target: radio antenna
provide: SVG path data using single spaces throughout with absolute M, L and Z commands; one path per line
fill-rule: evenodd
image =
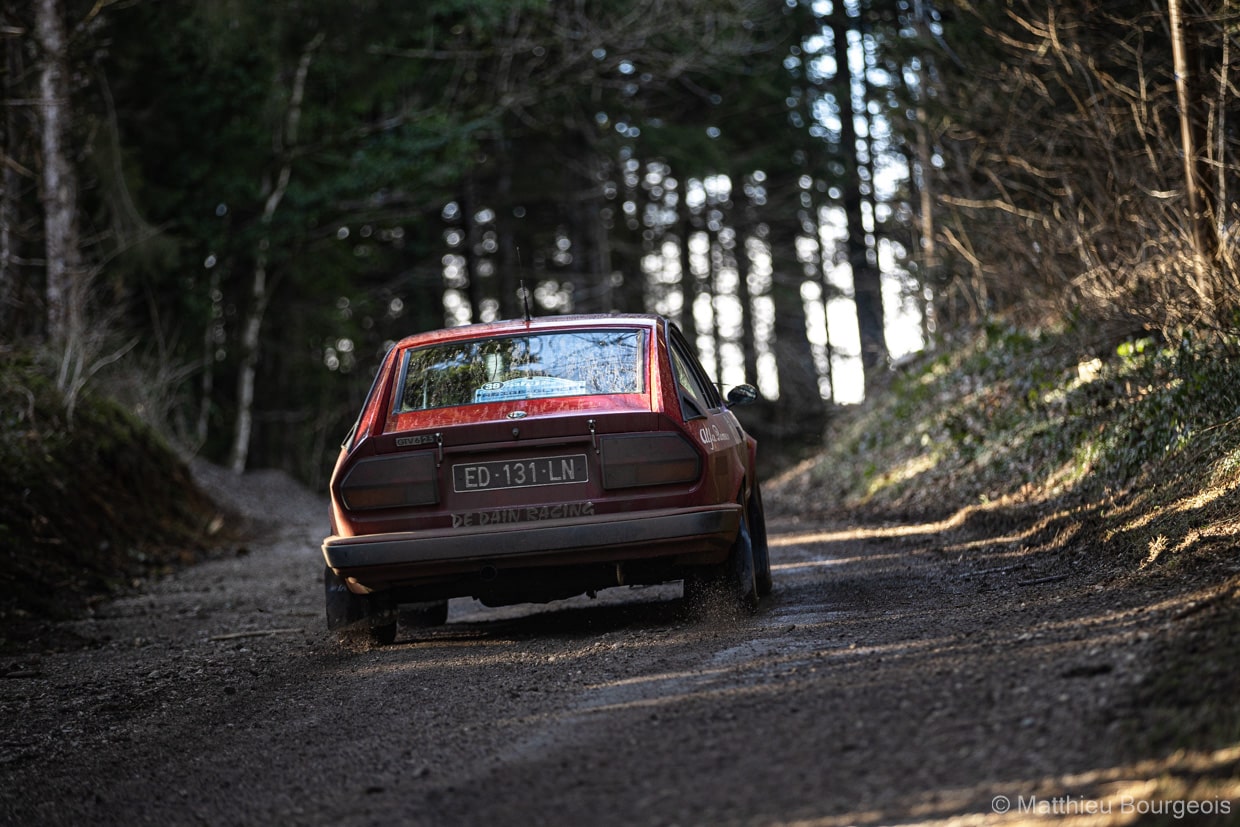
M 523 278 L 520 282 L 519 291 L 522 301 L 523 307 L 524 321 L 528 322 L 532 321 L 531 310 L 529 300 L 529 292 L 525 286 Z
M 525 286 L 523 278 L 519 282 L 519 294 L 522 301 L 524 322 L 528 322 L 532 321 L 532 317 L 529 299 L 529 292 Z M 516 246 L 516 252 L 518 272 L 521 268 L 521 254 L 520 247 Z

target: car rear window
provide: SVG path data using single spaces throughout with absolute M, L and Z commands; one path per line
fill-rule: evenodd
M 405 354 L 396 413 L 504 401 L 567 396 L 645 393 L 646 331 L 635 329 L 561 331 L 458 341 L 412 349 Z

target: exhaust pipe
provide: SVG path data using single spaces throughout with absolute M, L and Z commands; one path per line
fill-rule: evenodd
M 479 574 L 480 578 L 483 582 L 491 582 L 498 578 L 498 570 L 493 566 L 486 566 L 481 569 Z

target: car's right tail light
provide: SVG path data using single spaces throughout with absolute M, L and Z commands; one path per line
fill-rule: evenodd
M 613 489 L 692 482 L 699 478 L 701 471 L 701 459 L 696 449 L 681 435 L 674 433 L 630 434 L 604 436 L 599 440 L 602 463 L 602 484 L 605 489 Z

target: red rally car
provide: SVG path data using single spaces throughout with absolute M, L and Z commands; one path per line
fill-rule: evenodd
M 464 326 L 409 336 L 389 350 L 335 467 L 330 487 L 332 534 L 322 542 L 328 628 L 366 630 L 379 643 L 392 643 L 400 620 L 422 626 L 446 622 L 448 598 L 470 596 L 490 606 L 555 600 L 610 587 L 684 580 L 686 599 L 724 598 L 750 611 L 772 587 L 763 513 L 755 469 L 756 445 L 729 408 L 755 399 L 752 385 L 738 385 L 723 399 L 678 328 L 663 317 L 651 315 L 579 315 Z

